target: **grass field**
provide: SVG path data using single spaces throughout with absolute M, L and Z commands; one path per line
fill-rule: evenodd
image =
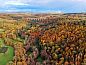
M 13 59 L 14 52 L 13 48 L 9 46 L 4 46 L 8 48 L 6 52 L 4 53 L 0 53 L 0 65 L 6 65 L 9 61 Z M 4 44 L 3 39 L 0 39 L 0 45 L 1 47 L 5 45 Z
M 0 65 L 5 65 L 10 61 L 13 59 L 13 51 L 14 51 L 12 47 L 8 46 L 7 45 L 8 49 L 6 53 L 0 53 Z
M 0 40 L 0 47 L 4 46 L 4 41 L 1 37 Z

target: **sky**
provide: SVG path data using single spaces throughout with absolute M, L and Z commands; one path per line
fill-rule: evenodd
M 60 12 L 67 13 L 77 13 L 86 12 L 86 0 L 0 0 L 0 12 L 55 12 L 62 13 Z

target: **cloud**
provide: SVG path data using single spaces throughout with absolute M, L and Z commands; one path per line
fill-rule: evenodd
M 51 11 L 55 11 L 55 12 L 59 10 L 60 13 L 60 11 L 69 12 L 74 12 L 85 11 L 86 9 L 86 0 L 0 0 L 0 11 L 7 11 L 11 12 L 12 11 L 19 11 L 17 12 L 21 11 L 19 12 L 24 11 L 38 11 L 36 12 L 44 11 L 42 12 L 46 11 L 45 12 Z
M 71 1 L 82 2 L 86 2 L 86 0 L 73 0 Z
M 86 2 L 86 0 L 1 0 L 0 3 L 2 7 L 3 5 L 6 6 L 13 6 L 11 5 L 19 6 L 28 6 L 26 5 L 33 6 L 47 6 L 51 4 L 52 4 L 53 7 L 54 3 L 56 4 L 56 2 L 58 7 L 58 3 L 59 4 L 63 2 L 63 3 L 67 3 L 78 2 L 76 3 L 81 2 Z M 2 5 L 2 3 L 3 3 L 3 4 Z
M 28 4 L 23 2 L 15 1 L 7 1 L 7 2 L 3 4 L 8 5 L 17 5 L 15 6 L 20 5 L 20 6 L 23 5 L 30 5 Z
M 54 0 L 5 0 L 7 1 L 2 1 L 4 5 L 21 5 L 19 6 L 24 5 L 35 5 L 33 6 L 38 5 L 44 5 L 49 3 L 53 1 Z
M 21 9 L 8 9 L 4 11 L 7 12 L 28 12 L 26 11 L 30 12 L 33 10 L 29 9 L 25 9 L 21 11 Z

